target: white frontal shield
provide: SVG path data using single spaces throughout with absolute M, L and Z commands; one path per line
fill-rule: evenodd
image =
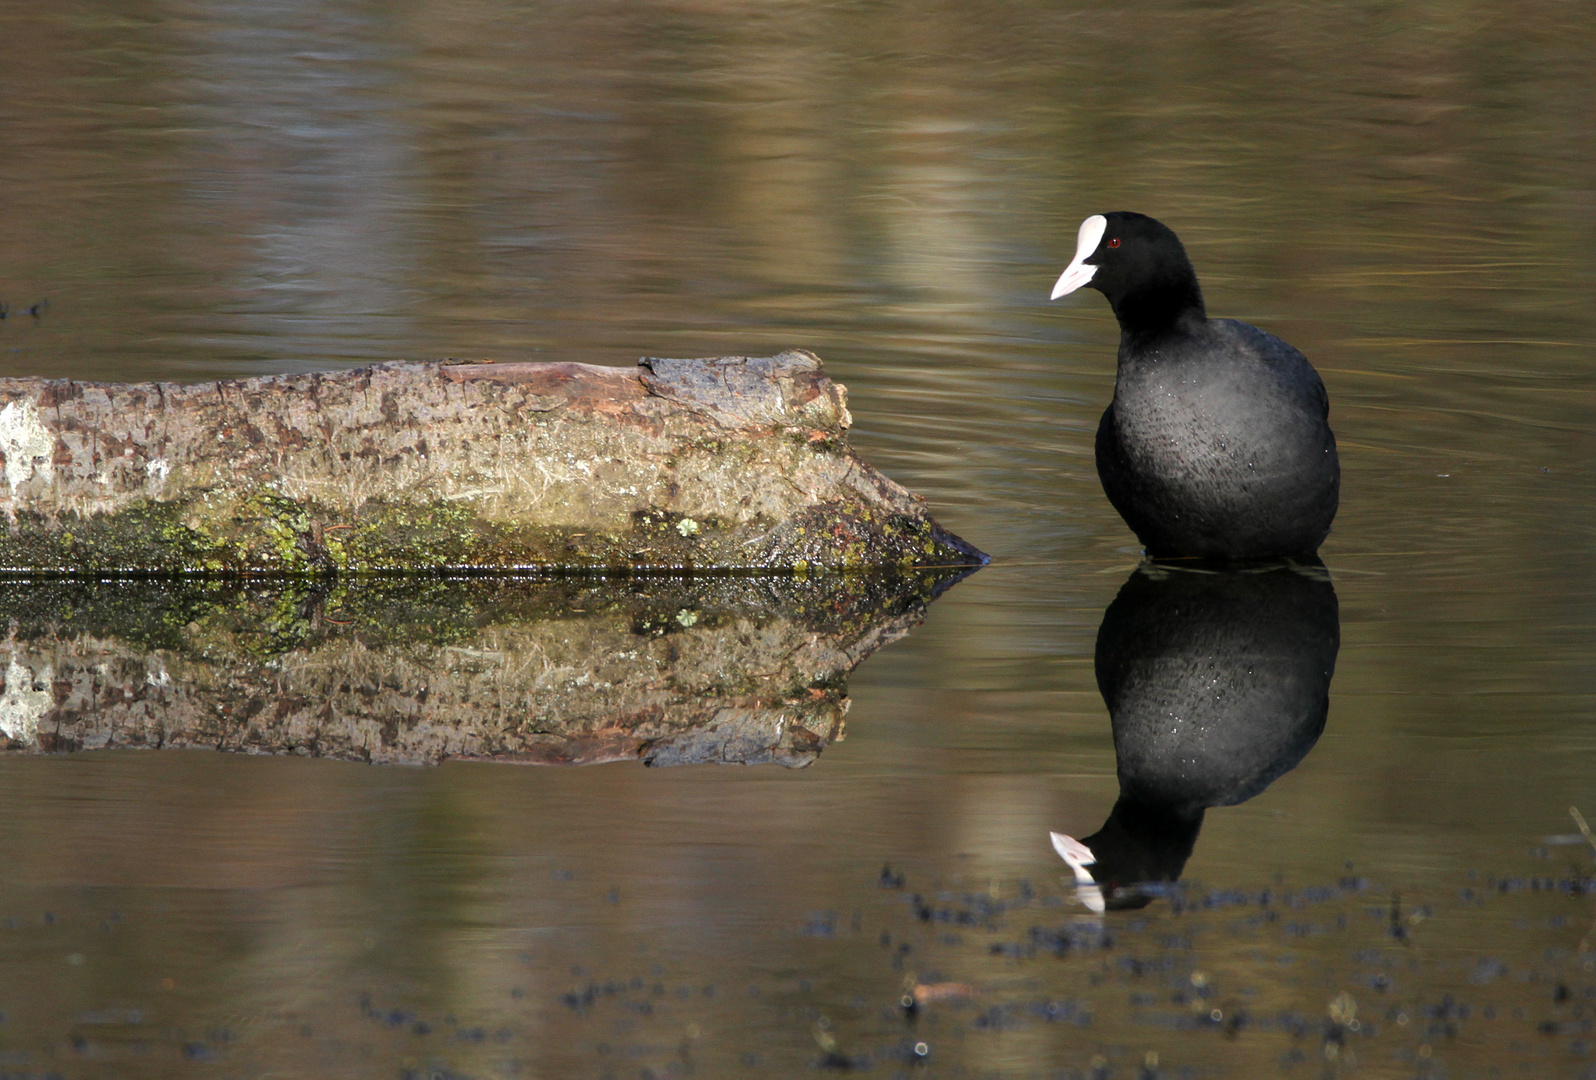
M 1097 268 L 1084 261 L 1096 251 L 1106 230 L 1107 222 L 1103 215 L 1094 215 L 1085 219 L 1079 228 L 1077 248 L 1073 260 L 1058 279 L 1052 290 L 1050 299 L 1055 299 L 1073 292 L 1090 282 Z
M 1087 867 L 1095 863 L 1096 858 L 1092 851 L 1074 837 L 1050 831 L 1050 838 L 1055 849 L 1073 871 L 1077 886 L 1077 896 L 1090 911 L 1100 914 L 1106 910 L 1106 902 L 1101 889 Z

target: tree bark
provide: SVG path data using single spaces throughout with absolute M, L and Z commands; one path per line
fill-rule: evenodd
M 634 370 L 571 364 L 390 364 L 355 370 L 186 385 L 0 379 L 1 572 L 61 574 L 325 574 L 398 571 L 700 569 L 793 569 L 981 564 L 986 556 L 936 525 L 922 501 L 862 462 L 847 447 L 846 388 L 829 380 L 813 353 L 790 351 L 771 358 L 646 359 Z

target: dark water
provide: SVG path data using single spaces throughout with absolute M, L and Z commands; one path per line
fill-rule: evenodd
M 87 0 L 0 6 L 0 375 L 188 379 L 442 356 L 631 363 L 636 357 L 815 350 L 852 393 L 855 447 L 995 560 L 930 606 L 925 624 L 854 671 L 846 733 L 808 766 L 382 767 L 291 757 L 116 751 L 0 758 L 0 1076 L 788 1077 L 830 1064 L 929 1077 L 1596 1076 L 1596 929 L 1591 856 L 1568 807 L 1596 816 L 1596 394 L 1596 16 L 1589 6 L 1544 0 L 1509 4 L 331 3 Z M 1158 215 L 1187 240 L 1213 313 L 1255 321 L 1302 347 L 1326 378 L 1345 471 L 1342 511 L 1325 550 L 1339 644 L 1321 735 L 1307 684 L 1277 695 L 1297 726 L 1273 756 L 1163 814 L 1266 790 L 1205 812 L 1180 876 L 1139 909 L 1091 914 L 1046 834 L 1093 835 L 1122 798 L 1114 730 L 1094 665 L 1100 623 L 1140 557 L 1095 480 L 1090 435 L 1111 390 L 1115 326 L 1096 294 L 1044 302 L 1084 215 L 1119 207 Z M 1322 603 L 1207 600 L 1148 625 L 1276 650 L 1277 673 L 1327 647 Z M 1226 685 L 1279 690 L 1232 647 Z M 908 1017 L 898 1001 L 915 984 L 952 987 Z

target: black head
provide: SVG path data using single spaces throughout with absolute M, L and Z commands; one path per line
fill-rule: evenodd
M 1080 841 L 1097 857 L 1090 870 L 1104 895 L 1107 910 L 1123 910 L 1147 906 L 1154 894 L 1138 887 L 1145 884 L 1172 883 L 1178 881 L 1193 851 L 1205 815 L 1201 809 L 1189 814 L 1158 802 L 1144 802 L 1122 794 L 1100 831 Z
M 1087 218 L 1080 227 L 1075 258 L 1060 277 L 1051 294 L 1054 300 L 1085 285 L 1101 291 L 1110 302 L 1123 331 L 1137 334 L 1162 332 L 1187 315 L 1204 318 L 1204 307 L 1194 268 L 1176 234 L 1157 220 L 1138 213 L 1121 211 Z
M 1057 833 L 1050 834 L 1054 847 L 1074 872 L 1080 900 L 1093 912 L 1144 907 L 1152 900 L 1153 892 L 1140 887 L 1146 884 L 1177 881 L 1190 857 L 1203 822 L 1204 810 L 1187 811 L 1156 800 L 1144 800 L 1122 793 L 1101 830 L 1081 840 Z

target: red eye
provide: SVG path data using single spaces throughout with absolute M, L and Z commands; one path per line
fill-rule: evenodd
M 1119 238 L 1112 238 L 1107 245 L 1111 248 L 1118 248 L 1121 242 Z

